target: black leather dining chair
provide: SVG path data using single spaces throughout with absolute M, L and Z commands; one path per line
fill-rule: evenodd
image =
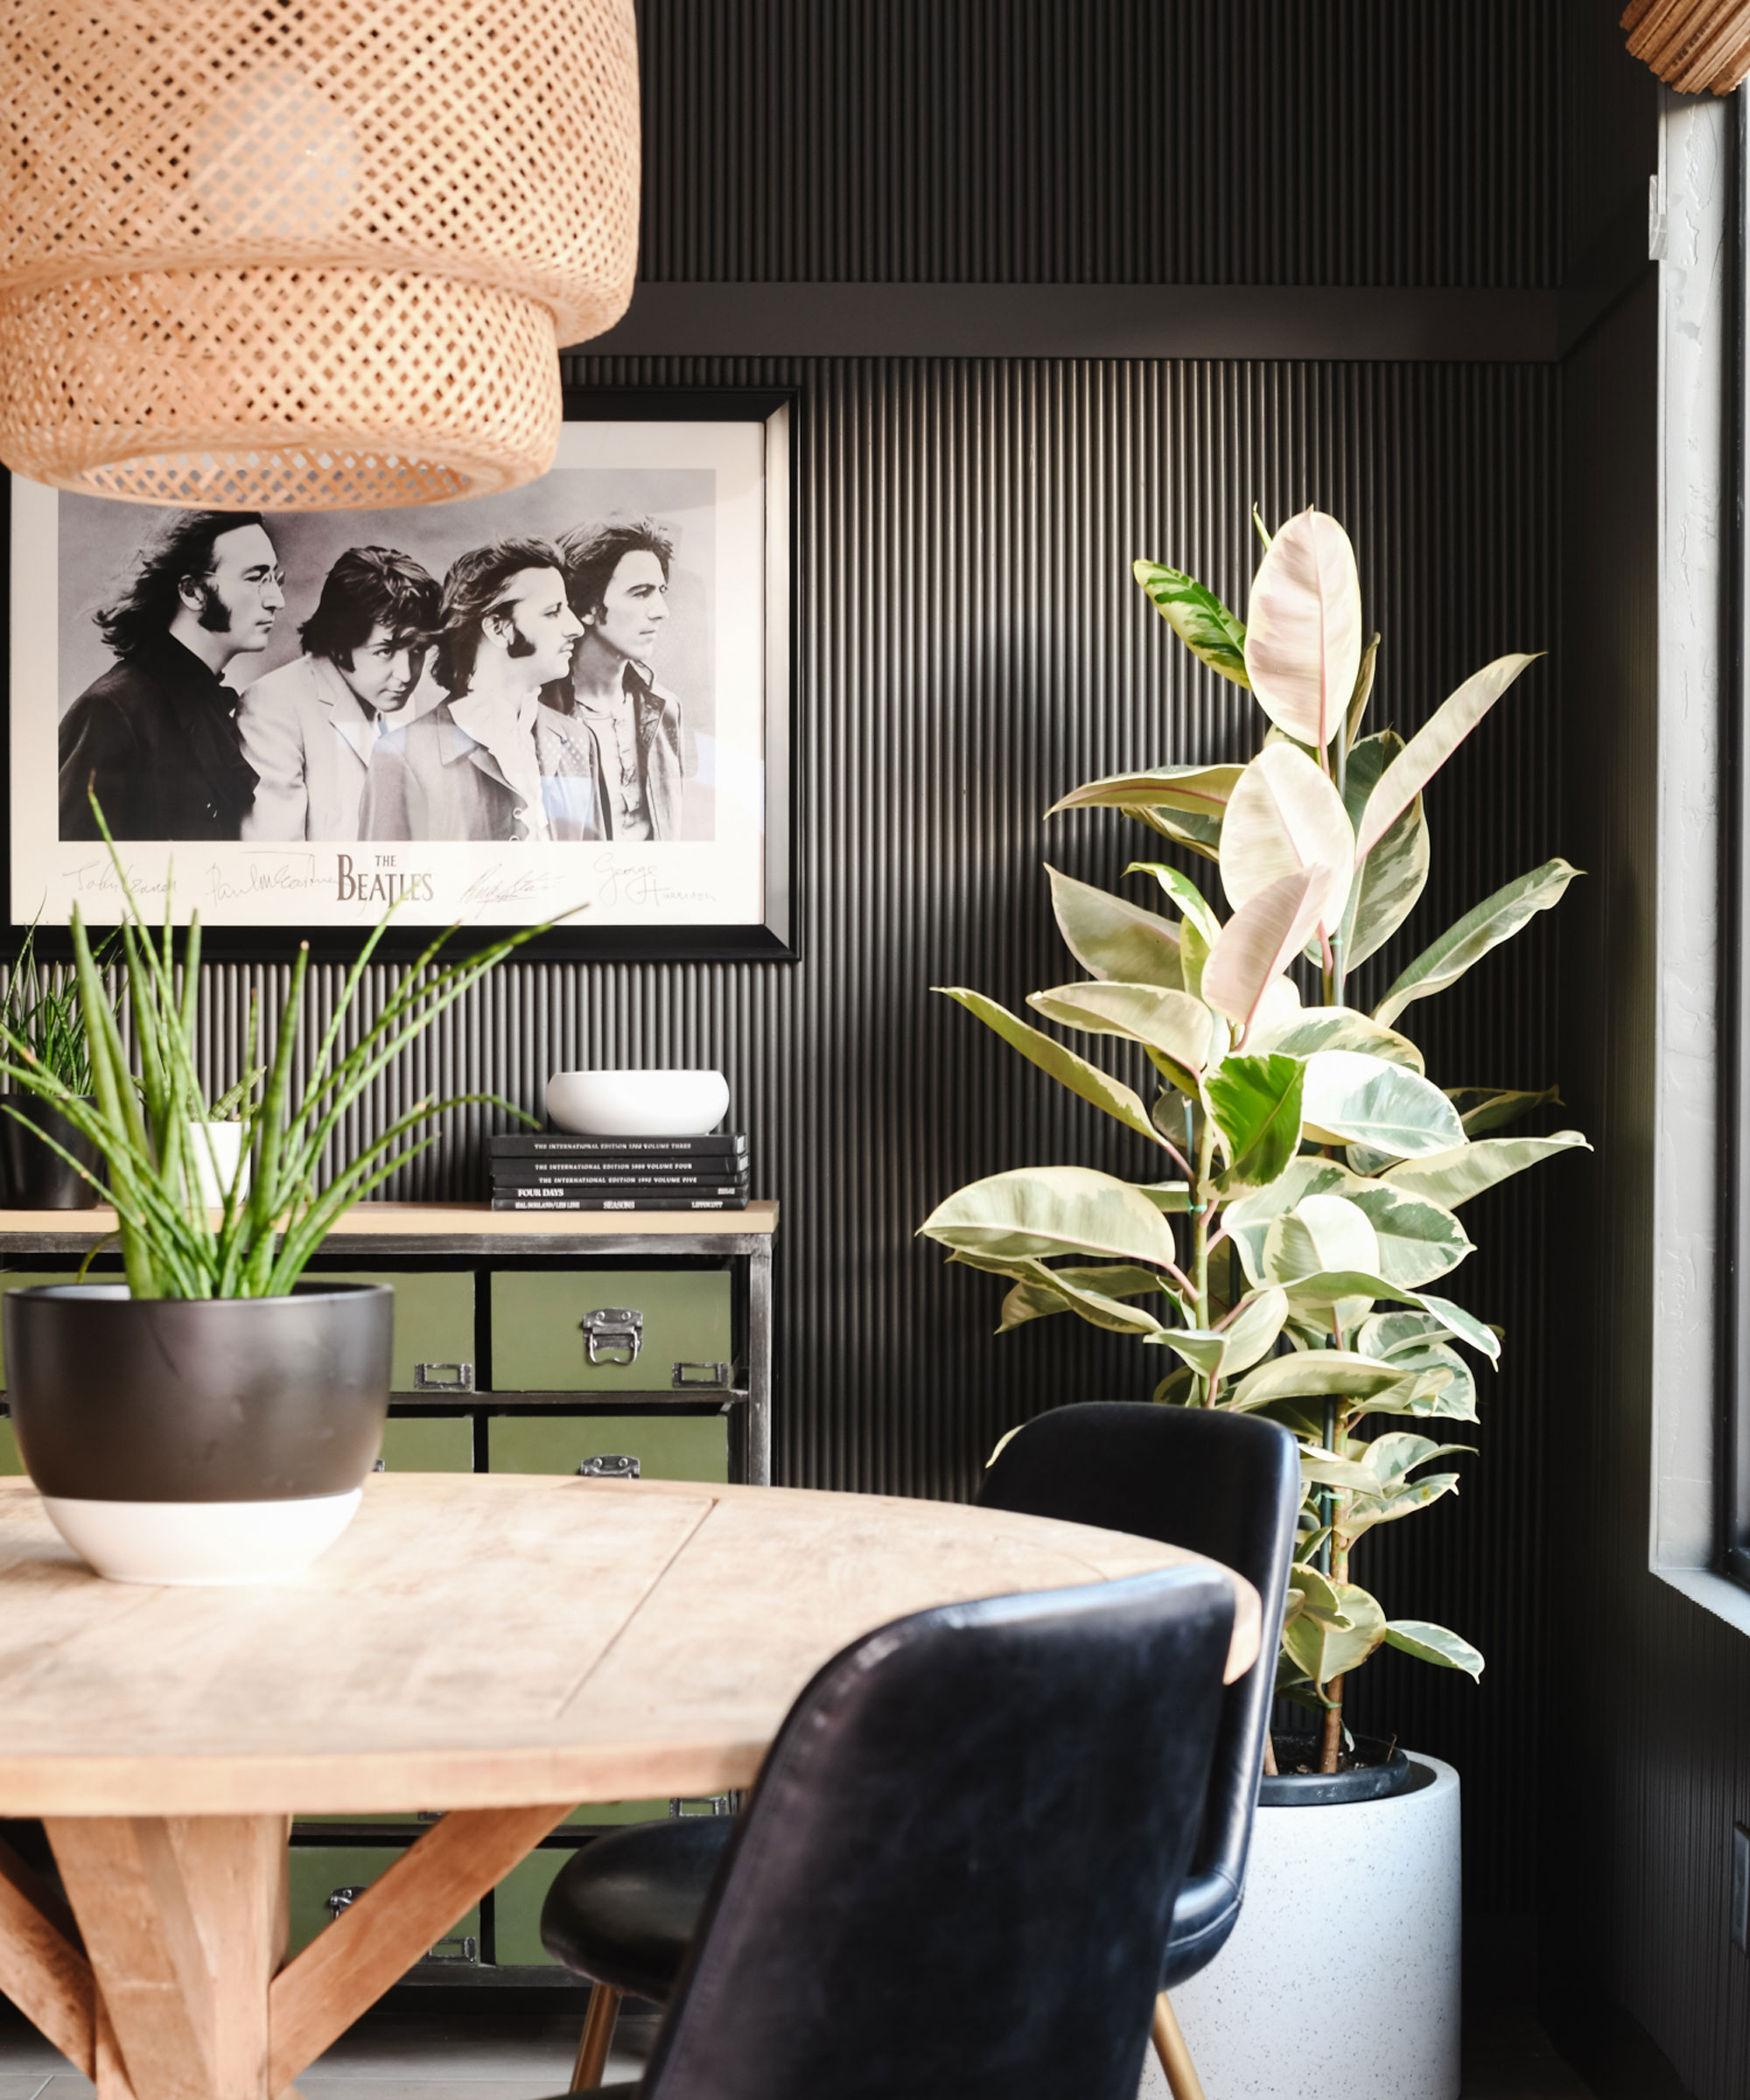
M 1166 1993 L 1205 1967 L 1228 1940 L 1239 1913 L 1274 1683 L 1275 1652 L 1301 1497 L 1298 1450 L 1284 1430 L 1251 1416 L 1130 1402 L 1072 1404 L 1036 1418 L 1007 1440 L 985 1472 L 979 1503 L 1159 1538 L 1218 1560 L 1248 1578 L 1262 1597 L 1265 1637 L 1259 1664 L 1227 1690 L 1198 1846 L 1174 1909 L 1153 2039 L 1176 2100 L 1200 2100 L 1200 2090 Z M 574 2090 L 599 2081 L 621 1995 L 667 2001 L 732 1827 L 725 1819 L 698 1818 L 631 1827 L 581 1852 L 549 1897 L 548 1914 L 574 1969 L 596 1981 L 578 2055 Z
M 607 2090 L 654 2100 L 1135 2100 L 1176 1894 L 1197 1838 L 1222 1702 L 1222 1674 L 1234 1622 L 1232 1587 L 1214 1570 L 1178 1567 L 1112 1581 L 935 1608 L 865 1634 L 819 1671 L 788 1716 L 720 1860 L 641 2081 Z M 542 1923 L 550 1952 L 571 1961 L 563 1903 Z

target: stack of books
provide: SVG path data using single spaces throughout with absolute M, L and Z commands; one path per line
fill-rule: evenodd
M 649 1210 L 721 1211 L 745 1209 L 748 1205 L 749 1173 L 746 1136 L 738 1133 L 680 1137 L 594 1137 L 551 1132 L 496 1135 L 489 1140 L 494 1210 L 646 1211 Z

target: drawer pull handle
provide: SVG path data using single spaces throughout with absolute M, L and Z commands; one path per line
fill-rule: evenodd
M 670 1798 L 668 1806 L 670 1819 L 697 1816 L 714 1817 L 731 1816 L 736 1812 L 737 1796 L 726 1793 L 710 1796 Z
M 587 1362 L 592 1365 L 629 1365 L 636 1360 L 642 1348 L 642 1312 L 634 1308 L 604 1307 L 588 1312 L 578 1326 L 585 1339 Z
M 641 1478 L 641 1461 L 635 1454 L 596 1454 L 584 1460 L 576 1469 L 578 1476 L 589 1478 L 636 1480 Z
M 477 1965 L 479 1959 L 477 1938 L 471 1935 L 456 1935 L 442 1939 L 431 1947 L 424 1959 L 434 1964 Z
M 414 1390 L 422 1392 L 472 1393 L 474 1390 L 474 1365 L 468 1362 L 421 1362 L 415 1365 Z
M 731 1367 L 725 1361 L 707 1362 L 676 1362 L 672 1364 L 671 1390 L 680 1390 L 695 1387 L 720 1388 L 729 1385 Z

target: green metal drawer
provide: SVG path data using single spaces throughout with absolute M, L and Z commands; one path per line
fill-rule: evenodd
M 391 1376 L 391 1389 L 398 1393 L 420 1390 L 416 1369 L 422 1364 L 444 1368 L 472 1362 L 474 1355 L 474 1278 L 472 1272 L 396 1272 L 311 1270 L 305 1273 L 312 1281 L 327 1280 L 390 1284 L 396 1298 Z
M 386 1422 L 382 1452 L 388 1471 L 469 1473 L 473 1470 L 473 1424 L 470 1418 L 394 1416 Z
M 732 1278 L 726 1271 L 647 1270 L 502 1272 L 492 1276 L 494 1390 L 652 1391 L 674 1390 L 675 1366 L 727 1366 L 732 1357 Z M 629 1307 L 642 1314 L 642 1342 L 632 1363 L 590 1362 L 581 1324 L 592 1310 Z M 690 1373 L 695 1383 L 715 1383 L 718 1374 L 708 1368 Z
M 550 1848 L 536 1851 L 517 1866 L 498 1886 L 494 1896 L 494 1951 L 496 1963 L 502 1967 L 553 1965 L 542 1943 L 539 1928 L 542 1908 L 551 1884 L 560 1871 L 576 1855 L 572 1851 Z
M 290 1951 L 295 1955 L 332 1921 L 326 1902 L 332 1892 L 342 1887 L 365 1888 L 400 1857 L 403 1847 L 382 1845 L 292 1845 L 290 1853 Z M 475 1963 L 479 1960 L 480 1936 L 480 1910 L 476 1905 L 431 1952 L 437 1958 L 459 1960 L 464 1953 L 462 1941 L 472 1940 Z
M 637 1456 L 643 1478 L 724 1482 L 728 1480 L 728 1424 L 724 1415 L 678 1415 L 607 1417 L 497 1416 L 488 1421 L 489 1470 L 495 1472 L 573 1474 L 586 1459 L 606 1454 Z

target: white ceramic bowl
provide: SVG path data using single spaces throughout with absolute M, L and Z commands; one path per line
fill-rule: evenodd
M 594 1070 L 560 1072 L 550 1076 L 546 1089 L 546 1108 L 552 1121 L 561 1130 L 606 1136 L 677 1136 L 703 1134 L 713 1130 L 727 1111 L 730 1093 L 724 1075 L 717 1070 Z

